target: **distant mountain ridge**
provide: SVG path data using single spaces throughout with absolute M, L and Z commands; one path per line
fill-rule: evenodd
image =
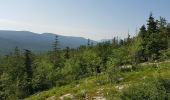
M 21 49 L 29 49 L 33 51 L 46 51 L 51 50 L 52 46 L 53 41 L 54 42 L 56 34 L 50 33 L 37 34 L 37 33 L 26 31 L 5 31 L 0 30 L 0 53 L 8 53 L 12 51 L 16 46 L 20 48 Z M 84 38 L 80 37 L 67 36 L 57 35 L 60 42 L 60 48 L 66 48 L 64 47 L 68 46 L 72 48 L 75 48 L 81 45 L 86 45 L 88 40 Z M 90 40 L 94 43 L 96 43 L 96 41 Z

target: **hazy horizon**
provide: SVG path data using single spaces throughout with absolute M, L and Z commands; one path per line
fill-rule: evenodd
M 140 26 L 145 23 L 151 11 L 153 13 L 154 17 L 159 18 L 160 16 L 165 17 L 169 22 L 170 18 L 170 12 L 169 14 L 170 6 L 169 8 L 170 1 L 168 0 L 161 1 L 149 0 L 141 0 L 143 1 L 138 0 L 134 1 L 130 0 L 131 1 L 117 0 L 86 0 L 82 1 L 78 0 L 48 0 L 44 1 L 40 0 L 14 0 L 12 1 L 10 0 L 1 1 L 0 6 L 0 30 L 8 30 L 25 31 L 29 31 L 37 33 L 55 33 L 60 35 L 69 36 L 83 37 L 93 39 L 93 40 L 110 39 L 116 36 L 123 38 L 127 37 L 128 31 L 132 37 L 136 34 L 136 29 L 139 29 Z

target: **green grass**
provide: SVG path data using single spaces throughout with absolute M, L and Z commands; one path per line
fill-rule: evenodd
M 129 72 L 122 72 L 122 77 L 123 75 L 124 79 L 122 82 L 115 84 L 111 84 L 106 81 L 106 76 L 104 75 L 98 75 L 97 77 L 95 76 L 83 79 L 65 86 L 59 87 L 54 88 L 47 91 L 44 91 L 33 95 L 25 99 L 26 100 L 44 100 L 50 97 L 54 96 L 56 100 L 58 100 L 60 96 L 61 96 L 68 93 L 72 94 L 76 99 L 77 100 L 83 100 L 83 96 L 84 98 L 86 94 L 87 95 L 89 100 L 90 100 L 95 96 L 99 95 L 98 92 L 106 98 L 108 99 L 106 100 L 120 100 L 121 90 L 118 89 L 117 86 L 121 86 L 125 87 L 123 89 L 134 83 L 139 83 L 137 82 L 142 81 L 148 78 L 157 78 L 159 75 L 165 78 L 166 78 L 170 77 L 170 62 L 162 62 L 164 63 L 159 63 L 158 68 L 154 68 L 153 65 L 154 64 L 140 64 L 137 68 L 136 70 Z M 65 100 L 69 100 L 68 98 Z

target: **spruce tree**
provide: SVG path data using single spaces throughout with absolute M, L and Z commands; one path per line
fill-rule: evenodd
M 57 34 L 55 37 L 55 40 L 53 44 L 53 53 L 54 51 L 57 55 L 57 53 L 60 49 L 59 46 L 59 42 Z
M 67 45 L 65 52 L 65 56 L 64 54 L 65 59 L 69 59 L 70 57 L 70 49 Z
M 166 30 L 165 29 L 167 26 L 167 22 L 165 18 L 161 17 L 160 16 L 160 20 L 158 22 L 158 27 L 160 31 Z
M 20 51 L 18 47 L 15 47 L 15 49 L 14 54 L 16 58 L 19 58 L 20 56 Z
M 141 25 L 143 26 L 140 28 L 139 36 L 143 39 L 145 39 L 145 38 L 147 35 L 147 33 L 145 25 Z
M 138 57 L 140 61 L 147 61 L 148 57 L 147 59 L 147 55 L 146 50 L 147 52 L 146 48 L 148 40 L 148 36 L 147 31 L 145 25 L 141 25 L 143 26 L 140 28 L 139 34 L 139 38 L 143 39 L 142 40 L 140 47 L 140 50 L 138 52 Z
M 60 52 L 59 43 L 58 36 L 55 36 L 55 40 L 53 44 L 52 58 L 52 62 L 53 62 L 55 68 L 60 68 L 61 67 L 60 58 Z
M 88 39 L 88 41 L 87 45 L 90 46 L 90 39 Z
M 147 54 L 150 59 L 155 60 L 159 58 L 160 52 L 162 50 L 166 49 L 167 47 L 167 40 L 166 35 L 163 30 L 166 22 L 166 20 L 162 18 L 161 19 L 160 21 L 155 21 L 154 17 L 151 15 L 153 14 L 151 14 L 148 21 L 147 26 L 148 24 L 148 31 L 147 29 L 148 37 L 147 35 L 148 39 L 143 41 L 146 41 L 146 46 Z M 158 23 L 159 22 L 161 23 Z
M 157 20 L 156 22 L 152 14 L 153 13 L 151 13 L 147 22 L 147 28 L 149 35 L 156 32 L 157 30 Z
M 24 83 L 25 87 L 24 85 L 24 89 L 27 95 L 29 95 L 33 93 L 32 82 L 33 71 L 32 70 L 32 66 L 31 51 L 29 50 L 25 50 L 24 54 L 25 58 L 24 61 L 25 75 L 25 79 L 26 77 L 25 82 L 27 83 Z
M 129 37 L 131 37 L 129 33 L 128 32 L 127 42 L 128 46 L 131 42 L 131 38 Z

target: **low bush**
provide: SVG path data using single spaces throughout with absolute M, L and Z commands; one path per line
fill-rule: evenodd
M 125 100 L 166 100 L 167 95 L 164 86 L 163 86 L 157 81 L 148 80 L 145 82 L 137 83 L 130 86 L 128 89 L 124 90 L 121 96 L 122 99 Z

